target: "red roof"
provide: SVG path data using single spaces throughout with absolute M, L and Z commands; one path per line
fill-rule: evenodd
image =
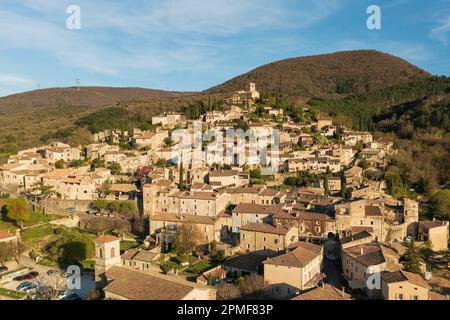
M 111 242 L 115 241 L 120 240 L 120 238 L 112 236 L 106 235 L 104 235 L 99 237 L 94 241 L 98 242 L 107 243 L 107 242 Z

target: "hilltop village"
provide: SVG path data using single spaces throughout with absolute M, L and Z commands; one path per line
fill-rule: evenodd
M 75 262 L 94 272 L 96 292 L 99 297 L 114 299 L 231 299 L 254 298 L 308 300 L 384 299 L 389 300 L 426 300 L 447 299 L 449 285 L 443 279 L 448 278 L 448 221 L 421 220 L 419 201 L 389 195 L 390 184 L 382 178 L 390 157 L 396 153 L 393 141 L 337 125 L 332 117 L 300 105 L 296 117 L 280 108 L 260 104 L 260 94 L 253 82 L 247 88 L 225 98 L 222 110 L 208 110 L 192 120 L 182 113 L 168 112 L 151 118 L 152 130 L 113 128 L 94 134 L 91 145 L 73 146 L 58 141 L 21 151 L 9 157 L 7 164 L 0 166 L 0 188 L 7 208 L 12 207 L 13 199 L 24 199 L 23 207 L 32 206 L 32 213 L 54 218 L 41 219 L 53 229 L 33 240 L 30 231 L 41 226 L 22 227 L 31 217 L 16 218 L 17 228 L 0 228 L 0 242 L 26 247 L 19 254 L 35 261 L 24 268 L 16 266 L 0 274 L 4 287 L 13 281 L 11 275 L 25 274 L 38 266 L 40 261 L 52 261 L 46 237 L 58 239 L 56 232 L 88 234 L 85 246 L 92 246 L 92 253 L 62 264 L 57 258 L 60 267 Z M 239 130 L 251 133 L 239 141 L 238 136 L 226 136 L 227 130 Z M 205 132 L 213 133 L 205 139 Z

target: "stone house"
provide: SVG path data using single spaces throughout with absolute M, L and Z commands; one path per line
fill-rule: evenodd
M 304 290 L 315 287 L 322 278 L 321 272 L 323 256 L 323 247 L 315 244 L 303 242 L 298 242 L 291 247 L 294 248 L 283 254 L 267 260 L 263 262 L 264 266 L 264 281 L 268 284 L 266 291 L 275 298 L 292 298 L 292 296 L 297 295 Z

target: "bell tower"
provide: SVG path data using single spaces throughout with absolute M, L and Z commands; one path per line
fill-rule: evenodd
M 102 287 L 100 286 L 106 285 L 106 278 L 105 274 L 108 269 L 114 266 L 121 266 L 120 245 L 120 238 L 112 236 L 105 235 L 99 237 L 94 240 L 95 248 L 95 279 L 97 287 Z

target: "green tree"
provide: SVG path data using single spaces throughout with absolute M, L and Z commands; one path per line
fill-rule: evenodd
M 346 180 L 344 171 L 342 170 L 340 173 L 340 178 L 341 186 L 339 194 L 340 197 L 344 198 L 348 195 L 347 194 Z
M 55 193 L 54 188 L 54 187 L 49 185 L 45 185 L 43 181 L 41 180 L 38 181 L 32 185 L 32 189 L 33 191 L 37 191 L 45 198 L 47 198 L 51 196 Z
M 63 160 L 59 160 L 55 162 L 55 168 L 57 169 L 61 169 L 65 168 L 65 162 Z
M 430 200 L 431 200 L 431 211 L 433 215 L 433 216 L 440 217 L 447 220 L 450 220 L 450 189 L 444 189 L 438 191 L 433 194 Z
M 209 250 L 210 252 L 210 256 L 212 257 L 216 257 L 217 253 L 217 242 L 218 241 L 214 240 L 210 242 Z
M 330 194 L 330 192 L 328 180 L 327 176 L 324 176 L 323 180 L 324 190 L 324 194 L 325 196 L 329 196 Z
M 119 163 L 115 163 L 115 162 L 109 165 L 108 169 L 110 169 L 112 174 L 115 175 L 119 175 L 122 171 L 121 165 Z
M 179 171 L 179 181 L 178 188 L 182 191 L 186 189 L 184 182 L 184 171 L 182 159 L 181 161 Z
M 369 168 L 369 164 L 368 163 L 365 159 L 361 159 L 359 162 L 358 166 L 362 168 L 364 170 L 368 169 Z
M 403 257 L 403 262 L 405 270 L 411 272 L 415 273 L 419 273 L 421 272 L 420 267 L 420 258 L 419 254 L 415 245 L 415 242 L 412 240 L 408 245 L 408 247 Z
M 7 217 L 15 222 L 16 225 L 22 229 L 24 223 L 30 219 L 31 213 L 31 209 L 27 200 L 21 196 L 17 198 L 12 198 L 8 199 L 6 207 L 7 209 Z

